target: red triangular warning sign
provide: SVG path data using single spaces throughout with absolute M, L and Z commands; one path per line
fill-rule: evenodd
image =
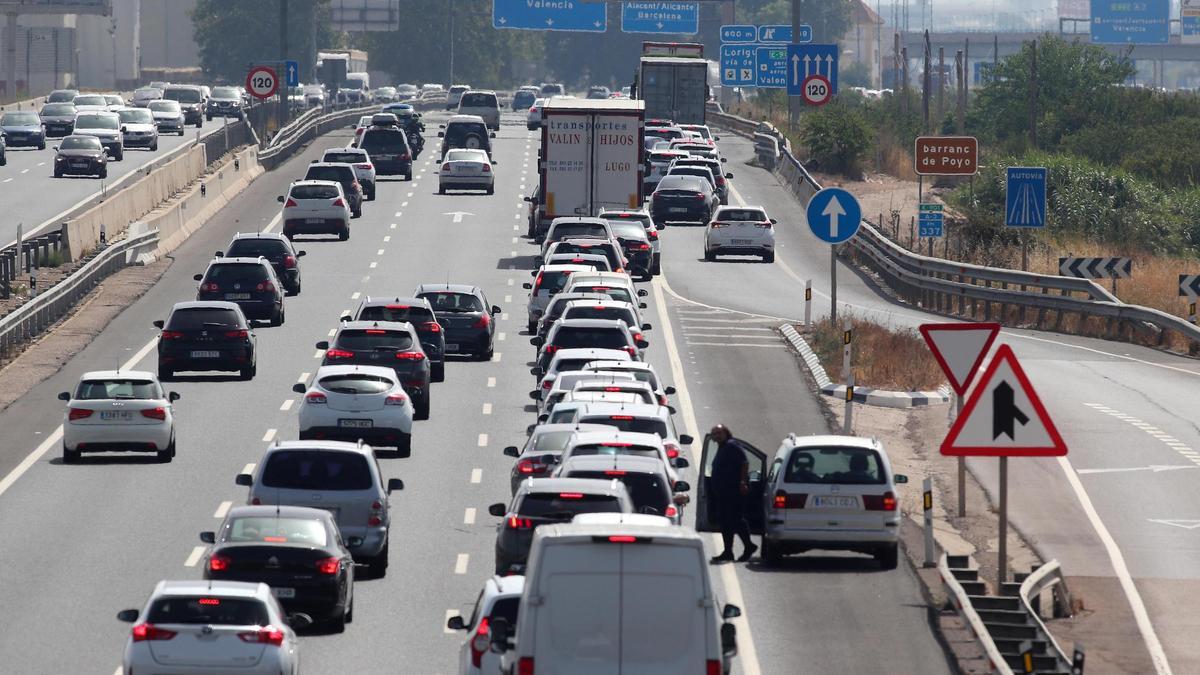
M 1009 345 L 1001 345 L 941 446 L 941 454 L 956 456 L 1059 456 L 1069 451 Z
M 931 351 L 946 375 L 953 390 L 961 397 L 966 392 L 999 331 L 1001 326 L 997 323 L 947 323 L 945 324 L 922 324 L 919 329 Z

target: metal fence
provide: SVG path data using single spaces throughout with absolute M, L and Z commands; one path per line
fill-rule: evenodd
M 26 275 L 36 275 L 36 271 L 42 267 L 61 264 L 63 243 L 62 231 L 57 231 L 23 241 L 19 249 L 15 245 L 0 251 L 0 299 L 10 299 L 17 280 Z M 30 286 L 36 287 L 36 276 L 32 276 Z

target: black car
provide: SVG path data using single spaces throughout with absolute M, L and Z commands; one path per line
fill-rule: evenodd
M 491 158 L 492 148 L 489 140 L 495 137 L 494 132 L 490 132 L 482 118 L 474 115 L 454 115 L 446 124 L 442 125 L 443 131 L 438 131 L 438 136 L 443 139 L 440 157 L 444 158 L 449 149 L 465 148 L 470 149 L 483 149 Z
M 178 371 L 238 371 L 243 379 L 251 379 L 256 373 L 256 337 L 239 306 L 231 302 L 218 301 L 177 303 L 166 321 L 156 320 L 153 325 L 161 331 L 157 347 L 159 380 L 167 381 Z
M 533 105 L 537 98 L 537 94 L 530 90 L 521 90 L 514 93 L 512 100 L 511 107 L 513 111 L 526 112 Z
M 12 147 L 24 146 L 44 150 L 46 146 L 46 130 L 37 112 L 31 111 L 9 111 L 0 116 L 0 132 L 4 133 L 7 146 Z
M 248 319 L 269 321 L 272 326 L 280 326 L 285 322 L 284 300 L 284 290 L 271 264 L 263 257 L 221 257 L 212 259 L 204 274 L 198 274 L 193 277 L 198 282 L 197 301 L 222 300 L 237 303 Z
M 352 316 L 348 315 L 341 317 L 345 321 L 381 321 L 405 323 L 411 324 L 418 336 L 422 349 L 429 360 L 431 381 L 436 382 L 444 381 L 444 358 L 446 351 L 446 342 L 442 326 L 430 303 L 424 299 L 415 297 L 394 297 L 384 298 L 367 296 L 361 302 Z
M 236 87 L 226 86 L 213 87 L 211 95 L 207 100 L 205 106 L 205 114 L 206 120 L 210 121 L 215 117 L 231 117 L 239 120 L 244 116 L 243 103 L 241 93 Z
M 307 172 L 302 180 L 326 180 L 340 183 L 349 202 L 352 217 L 360 217 L 362 213 L 362 206 L 364 195 L 361 185 L 358 181 L 353 165 L 344 163 L 324 162 L 313 160 L 310 164 Z
M 641 223 L 635 220 L 622 221 L 618 220 L 610 220 L 609 224 L 615 238 L 620 245 L 627 262 L 626 271 L 631 275 L 640 275 L 643 281 L 648 281 L 652 279 L 653 262 L 653 251 L 647 232 Z
M 268 260 L 285 289 L 289 295 L 298 295 L 301 291 L 301 272 L 299 258 L 305 256 L 305 251 L 295 249 L 291 241 L 283 235 L 271 233 L 238 233 L 224 252 L 217 252 L 216 256 L 231 258 L 239 257 L 248 258 L 264 257 Z
M 93 136 L 73 135 L 62 139 L 60 145 L 54 147 L 55 153 L 53 175 L 57 178 L 67 175 L 94 175 L 100 178 L 106 178 L 108 157 L 99 139 Z
M 39 114 L 47 136 L 66 136 L 72 134 L 74 127 L 74 120 L 78 110 L 71 101 L 59 103 L 49 103 L 43 107 Z
M 408 323 L 373 321 L 344 321 L 331 340 L 317 342 L 315 348 L 326 351 L 321 365 L 368 365 L 392 367 L 397 374 L 404 389 L 414 401 L 415 419 L 428 419 L 430 406 L 430 391 L 431 373 L 430 362 L 423 350 L 415 329 Z
M 5 138 L 5 134 L 2 132 L 0 132 L 0 166 L 4 166 L 7 164 L 7 160 Z
M 184 124 L 194 124 L 196 128 L 202 128 L 204 119 L 204 108 L 205 102 L 203 92 L 198 86 L 188 85 L 172 85 L 165 88 L 162 96 L 162 100 L 173 100 L 178 102 L 184 115 Z
M 397 126 L 373 126 L 365 130 L 357 146 L 366 151 L 375 165 L 377 175 L 402 175 L 405 180 L 412 180 L 412 154 L 405 131 Z
M 481 360 L 490 360 L 493 355 L 493 340 L 495 328 L 494 316 L 500 313 L 500 307 L 489 304 L 481 288 L 465 284 L 420 284 L 413 295 L 428 302 L 442 327 L 446 353 L 471 354 Z
M 718 198 L 707 180 L 696 176 L 678 175 L 671 175 L 662 178 L 650 199 L 649 211 L 655 224 L 670 222 L 687 222 L 708 223 L 718 203 Z
M 236 581 L 267 584 L 286 612 L 307 614 L 317 620 L 325 619 L 334 632 L 342 632 L 353 616 L 354 563 L 330 511 L 306 507 L 265 505 L 261 506 L 239 506 L 231 509 L 216 532 L 200 532 L 200 540 L 211 545 L 204 559 L 203 578 L 209 580 Z

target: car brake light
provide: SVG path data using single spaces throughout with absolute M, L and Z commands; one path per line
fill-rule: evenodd
M 548 390 L 552 388 L 553 384 L 553 381 L 549 380 L 544 380 L 542 383 L 542 387 L 544 390 Z
M 356 169 L 371 170 L 373 167 L 373 165 L 369 163 L 358 163 L 354 165 Z
M 626 448 L 634 446 L 629 442 L 605 442 L 601 443 L 602 447 L 613 447 Z
M 706 675 L 722 675 L 723 671 L 722 662 L 720 659 L 708 659 L 706 662 Z
M 533 529 L 533 523 L 531 519 L 525 518 L 520 518 L 516 516 L 510 516 L 507 521 L 507 528 L 515 530 L 528 529 Z
M 481 668 L 481 663 L 482 655 L 489 651 L 490 644 L 489 625 L 489 617 L 485 616 L 480 619 L 475 634 L 470 643 L 472 665 L 476 668 Z
M 607 476 L 623 476 L 627 475 L 627 472 L 622 470 L 608 470 L 603 473 Z
M 482 167 L 482 172 L 487 173 L 491 171 L 490 167 L 491 166 L 487 164 L 483 164 Z
M 386 335 L 387 331 L 379 329 L 368 329 L 364 332 L 369 335 Z
M 317 392 L 309 392 L 305 397 L 306 404 L 327 404 L 327 397 L 323 393 Z
M 214 555 L 210 557 L 208 565 L 209 570 L 215 572 L 225 571 L 229 569 L 231 560 L 227 557 L 219 555 Z
M 405 404 L 406 398 L 403 394 L 393 394 L 386 397 L 385 401 L 385 405 L 389 405 L 402 406 Z
M 340 559 L 333 557 L 327 557 L 315 562 L 318 573 L 328 575 L 336 575 L 340 570 Z
M 864 509 L 875 511 L 895 511 L 897 506 L 897 501 L 895 496 L 890 490 L 882 495 L 865 495 L 862 497 Z
M 449 162 L 447 162 L 442 165 L 441 170 L 442 171 L 451 171 L 451 166 Z
M 518 662 L 517 675 L 534 675 L 535 671 L 534 662 L 534 657 L 521 657 Z
M 648 232 L 648 236 L 650 240 L 658 240 L 659 236 L 659 234 L 657 230 L 653 230 Z
M 518 461 L 516 468 L 518 473 L 524 475 L 530 475 L 544 473 L 547 467 L 544 463 L 531 459 L 526 458 Z
M 272 292 L 276 290 L 274 285 L 270 280 L 266 280 L 261 282 L 256 285 L 256 291 L 261 292 Z
M 239 339 L 244 339 L 249 337 L 249 331 L 244 329 L 240 329 L 238 330 L 228 331 L 224 332 L 224 336 L 228 338 Z
M 244 642 L 250 643 L 265 644 L 276 646 L 281 646 L 284 638 L 284 633 L 272 626 L 267 626 L 255 631 L 238 633 L 238 637 Z
M 639 540 L 637 537 L 628 535 L 615 535 L 607 537 L 607 538 L 610 543 L 635 543 Z
M 425 322 L 422 326 L 423 329 L 433 333 L 440 333 L 442 329 L 441 325 L 435 321 Z
M 284 205 L 285 208 L 294 207 L 298 206 L 297 202 L 293 199 L 289 197 Z
M 200 605 L 211 606 L 219 606 L 221 603 L 220 599 L 216 598 L 201 598 L 197 601 Z
M 543 280 L 543 276 L 540 272 L 535 280 L 533 288 L 535 292 L 540 289 Z
M 179 331 L 175 331 L 165 330 L 160 333 L 160 339 L 170 340 L 173 339 L 179 339 L 183 338 L 184 334 Z
M 603 388 L 603 391 L 608 392 L 620 392 L 623 390 L 619 387 L 613 386 L 608 386 Z
M 790 494 L 783 490 L 777 490 L 773 499 L 773 508 L 778 509 L 801 509 L 805 507 L 808 494 L 798 493 L 794 493 Z
M 538 108 L 536 107 L 530 107 L 529 110 L 530 113 L 534 113 L 538 111 Z
M 678 516 L 678 511 L 676 507 L 670 504 L 666 509 L 665 516 L 671 518 Z
M 559 493 L 559 498 L 564 499 L 583 499 L 583 493 L 576 493 L 570 492 L 568 493 Z
M 288 269 L 296 268 L 296 258 L 291 255 L 286 255 L 283 261 L 284 267 Z
M 680 456 L 681 452 L 679 447 L 677 445 L 668 443 L 663 445 L 667 456 L 670 459 L 674 459 Z
M 141 412 L 142 416 L 151 419 L 163 421 L 166 417 L 165 407 L 156 407 L 149 409 L 143 409 Z
M 729 226 L 727 223 L 716 221 L 714 221 L 709 224 L 713 229 L 717 229 Z
M 706 196 L 702 193 L 697 193 L 694 198 L 698 200 L 704 200 Z
M 620 421 L 632 421 L 635 417 L 628 415 L 611 415 L 609 420 Z
M 148 623 L 135 625 L 132 629 L 131 633 L 133 642 L 169 640 L 173 638 L 177 633 L 174 631 L 165 630 Z
M 355 354 L 354 352 L 335 348 L 327 350 L 326 357 L 330 359 L 337 359 L 352 358 Z
M 425 359 L 425 354 L 418 351 L 408 351 L 404 352 L 397 352 L 394 357 L 401 360 L 414 361 L 421 361 Z
M 220 290 L 219 285 L 214 282 L 209 282 L 201 285 L 201 290 L 207 292 L 216 292 Z
M 772 224 L 768 221 L 756 223 L 755 227 L 766 229 L 772 229 Z
M 84 408 L 69 408 L 69 420 L 75 421 L 74 420 L 89 418 L 94 412 L 93 410 Z
M 623 349 L 628 352 L 631 356 L 636 354 L 636 348 L 631 346 L 627 346 L 623 348 Z
M 553 354 L 557 352 L 559 348 L 557 345 L 547 345 L 543 348 L 546 354 Z
M 344 207 L 345 203 L 343 199 L 339 197 L 340 198 L 337 198 L 333 201 L 332 206 Z
M 479 329 L 487 328 L 491 321 L 490 315 L 486 312 L 485 312 L 472 324 L 472 328 Z
M 410 160 L 410 155 L 406 153 L 400 156 L 400 160 L 405 161 Z

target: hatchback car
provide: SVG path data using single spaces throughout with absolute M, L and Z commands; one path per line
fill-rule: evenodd
M 126 148 L 140 147 L 152 151 L 158 151 L 158 130 L 153 115 L 149 110 L 142 108 L 121 108 L 116 111 L 120 121 L 123 143 Z
M 655 224 L 648 212 L 644 210 L 618 210 L 614 211 L 603 210 L 597 216 L 608 221 L 615 235 L 620 230 L 619 225 L 623 223 L 635 222 L 640 224 L 645 232 L 650 249 L 650 275 L 657 275 L 661 274 L 661 244 L 659 228 Z
M 730 187 L 729 180 L 733 179 L 733 173 L 724 171 L 719 161 L 701 156 L 690 156 L 686 158 L 673 160 L 668 169 L 668 174 L 677 173 L 676 169 L 683 167 L 707 168 L 715 180 L 715 186 L 721 205 L 728 204 Z
M 116 113 L 106 112 L 82 112 L 77 114 L 74 124 L 73 135 L 89 135 L 97 138 L 109 156 L 115 161 L 121 161 L 123 157 L 124 146 L 119 117 Z
M 103 95 L 93 94 L 81 94 L 74 97 L 72 101 L 78 112 L 104 112 L 108 110 L 108 104 Z
M 491 166 L 495 164 L 484 150 L 456 149 L 446 153 L 438 174 L 438 194 L 444 194 L 449 190 L 482 190 L 489 195 L 494 194 L 494 172 Z
M 595 238 L 605 240 L 612 238 L 612 233 L 606 220 L 592 217 L 554 217 L 541 243 L 541 254 L 545 256 L 551 244 L 563 240 L 573 238 Z M 618 261 L 613 261 L 616 268 L 621 266 Z
M 569 420 L 578 423 L 605 424 L 624 432 L 644 433 L 656 435 L 662 440 L 663 448 L 672 466 L 680 466 L 679 459 L 683 458 L 683 446 L 689 445 L 694 441 L 691 436 L 677 432 L 672 415 L 672 410 L 666 406 L 640 403 L 632 405 L 620 406 L 602 403 L 578 407 Z
M 575 300 L 604 300 L 610 297 L 602 293 L 559 293 L 551 298 L 539 320 L 536 334 L 544 338 L 550 329 L 562 314 L 568 304 Z
M 217 256 L 232 257 L 267 258 L 287 293 L 291 295 L 299 295 L 302 283 L 299 258 L 306 256 L 306 251 L 295 249 L 289 239 L 282 235 L 264 232 L 257 233 L 237 233 L 224 252 L 218 252 Z
M 227 86 L 213 87 L 210 97 L 205 101 L 205 117 L 209 122 L 215 117 L 223 117 L 240 119 L 244 116 L 243 103 L 241 93 L 237 87 Z
M 46 146 L 46 130 L 38 113 L 31 111 L 9 111 L 0 116 L 0 133 L 4 133 L 6 145 L 10 148 L 15 147 L 33 147 L 39 150 L 44 150 Z
M 294 506 L 260 505 L 232 507 L 217 530 L 200 532 L 200 540 L 210 545 L 202 560 L 203 578 L 214 582 L 231 581 L 269 584 L 272 594 L 288 613 L 303 613 L 326 623 L 335 633 L 344 631 L 345 624 L 353 620 L 354 561 L 329 510 Z
M 47 97 L 46 103 L 55 103 L 72 102 L 75 97 L 79 95 L 78 90 L 70 89 L 55 89 Z
M 162 99 L 162 90 L 151 87 L 144 87 L 135 90 L 132 95 L 129 104 L 132 107 L 147 108 L 151 101 Z
M 73 392 L 61 392 L 57 398 L 67 403 L 63 426 L 62 458 L 65 463 L 77 462 L 83 452 L 154 452 L 159 462 L 168 462 L 175 456 L 176 442 L 174 419 L 174 402 L 180 398 L 176 392 L 165 393 L 154 373 L 140 371 L 95 371 L 84 373 Z
M 142 611 L 127 608 L 116 615 L 119 620 L 134 624 L 126 641 L 121 673 L 179 675 L 212 672 L 235 672 L 250 675 L 296 675 L 299 671 L 299 645 L 293 627 L 302 628 L 311 624 L 311 619 L 288 616 L 267 584 L 226 581 L 159 581 Z
M 527 112 L 537 99 L 537 95 L 538 91 L 536 89 L 530 90 L 525 89 L 514 92 L 511 102 L 511 109 L 515 112 Z
M 354 169 L 357 178 L 363 190 L 364 196 L 367 200 L 374 200 L 376 196 L 376 170 L 368 151 L 355 147 L 327 149 L 322 156 L 320 162 L 343 163 L 350 164 Z
M 411 437 L 414 408 L 394 370 L 389 367 L 377 366 L 340 365 L 320 367 L 310 385 L 299 383 L 293 385 L 293 391 L 302 395 L 299 411 L 299 439 L 356 441 L 361 439 L 374 447 L 383 446 L 396 448 L 398 456 L 407 457 L 411 454 Z
M 718 255 L 759 255 L 765 263 L 774 262 L 775 254 L 774 219 L 769 218 L 762 207 L 729 207 L 720 207 L 705 228 L 704 245 L 704 260 L 715 261 Z
M 423 299 L 429 303 L 443 331 L 445 353 L 470 354 L 481 360 L 490 360 L 493 355 L 496 315 L 501 314 L 501 307 L 490 305 L 482 288 L 466 284 L 420 284 L 414 292 L 414 296 Z
M 527 282 L 522 284 L 523 288 L 530 291 L 527 308 L 527 330 L 532 334 L 536 326 L 552 296 L 557 294 L 567 285 L 572 274 L 578 272 L 591 271 L 592 268 L 581 265 L 554 265 L 540 267 L 536 272 L 535 280 L 531 283 Z
M 455 115 L 446 123 L 438 133 L 438 137 L 443 139 L 440 156 L 444 158 L 451 149 L 475 149 L 482 150 L 491 156 L 492 150 L 490 139 L 494 137 L 494 132 L 489 132 L 486 124 L 481 117 L 473 115 Z
M 158 345 L 158 376 L 161 381 L 169 380 L 179 371 L 238 371 L 243 379 L 251 379 L 256 373 L 256 336 L 239 306 L 232 301 L 177 302 L 167 320 L 156 320 L 153 325 L 160 330 Z
M 194 124 L 196 128 L 202 128 L 204 119 L 204 111 L 205 99 L 204 94 L 200 87 L 189 85 L 169 85 L 163 91 L 162 99 L 177 101 L 183 113 L 186 124 Z
M 155 100 L 149 102 L 147 106 L 153 116 L 155 124 L 161 133 L 170 132 L 175 133 L 180 136 L 184 136 L 185 118 L 182 108 L 177 101 L 165 100 Z
M 543 98 L 536 98 L 529 106 L 527 114 L 527 129 L 531 131 L 540 129 L 543 117 L 543 108 L 547 99 Z
M 356 310 L 351 314 L 341 316 L 343 321 L 380 321 L 410 324 L 416 332 L 423 352 L 429 361 L 432 382 L 440 382 L 444 380 L 444 358 L 446 351 L 446 342 L 444 330 L 429 301 L 418 297 L 388 297 L 368 296 L 359 302 Z
M 614 239 L 619 245 L 626 262 L 625 271 L 629 274 L 639 276 L 642 281 L 651 281 L 654 275 L 654 252 L 652 242 L 648 233 L 641 223 L 631 220 L 609 219 L 610 228 L 613 233 Z
M 492 576 L 486 581 L 469 618 L 465 619 L 460 615 L 448 616 L 447 629 L 457 631 L 465 631 L 467 635 L 460 648 L 458 675 L 491 675 L 500 671 L 500 655 L 490 650 L 492 636 L 489 627 L 492 621 L 501 619 L 515 626 L 524 585 L 524 577 L 519 575 Z
M 616 454 L 577 455 L 565 459 L 555 473 L 556 477 L 606 480 L 613 479 L 621 481 L 627 488 L 635 512 L 669 518 L 675 524 L 681 524 L 682 513 L 680 507 L 686 500 L 690 485 L 685 481 L 674 479 L 668 475 L 667 468 L 658 457 Z
M 530 343 L 539 348 L 537 365 L 545 369 L 556 352 L 563 349 L 586 348 L 620 350 L 628 353 L 636 358 L 640 357 L 640 350 L 649 345 L 645 340 L 636 340 L 626 324 L 619 320 L 587 319 L 560 319 L 550 330 L 544 339 L 536 336 L 530 339 Z
M 619 320 L 625 323 L 635 340 L 642 340 L 644 331 L 652 330 L 651 324 L 641 322 L 639 311 L 630 303 L 613 300 L 606 296 L 601 300 L 577 300 L 569 302 L 563 309 L 560 315 L 561 320 L 584 319 L 596 319 Z
M 574 236 L 551 243 L 546 247 L 545 257 L 550 257 L 565 254 L 598 255 L 604 256 L 607 262 L 606 268 L 597 271 L 624 273 L 628 262 L 619 243 L 613 237 L 602 238 L 596 236 Z
M 652 364 L 633 361 L 618 361 L 614 362 L 596 361 L 587 365 L 584 370 L 606 375 L 619 373 L 628 374 L 640 381 L 650 384 L 658 398 L 658 403 L 662 406 L 668 406 L 668 396 L 675 395 L 675 388 L 671 386 L 665 386 L 662 382 Z
M 355 145 L 369 154 L 378 175 L 402 175 L 405 180 L 412 181 L 412 172 L 413 154 L 404 131 L 396 126 L 373 126 L 365 129 Z
M 65 102 L 61 103 L 49 103 L 43 107 L 40 113 L 41 122 L 47 136 L 66 136 L 72 133 L 74 126 L 74 119 L 78 112 L 72 102 Z
M 59 145 L 53 147 L 55 153 L 53 174 L 56 179 L 66 175 L 94 175 L 100 178 L 106 178 L 108 157 L 99 139 L 93 136 L 71 135 L 62 139 Z
M 384 480 L 370 445 L 331 441 L 277 441 L 268 448 L 253 474 L 238 474 L 235 483 L 249 488 L 248 504 L 289 505 L 324 509 L 332 514 L 344 539 L 356 562 L 367 566 L 372 577 L 383 577 L 387 570 L 390 538 L 389 494 L 404 487 L 401 479 Z
M 498 131 L 500 127 L 500 116 L 498 99 L 495 91 L 472 90 L 462 93 L 457 109 L 457 115 L 472 115 L 481 117 L 489 129 Z
M 534 390 L 530 392 L 530 397 L 535 400 L 538 406 L 539 417 L 553 410 L 556 405 L 568 397 L 574 394 L 575 385 L 582 382 L 603 384 L 626 383 L 636 382 L 632 375 L 621 373 L 610 373 L 602 374 L 585 370 L 559 372 L 555 379 L 546 381 L 552 386 L 547 390 Z
M 322 162 L 314 160 L 308 167 L 306 174 L 302 180 L 309 181 L 333 181 L 340 184 L 351 212 L 352 217 L 356 218 L 362 216 L 363 193 L 362 186 L 358 181 L 354 168 L 351 164 L 327 162 Z
M 282 216 L 282 234 L 290 240 L 298 235 L 321 234 L 336 234 L 341 242 L 350 238 L 350 222 L 352 215 L 340 183 L 326 180 L 304 180 L 292 183 L 286 196 L 279 196 L 278 200 L 283 203 Z
M 664 176 L 650 198 L 648 210 L 657 225 L 661 226 L 670 222 L 684 222 L 707 223 L 719 205 L 719 199 L 708 180 L 694 176 L 675 175 L 677 176 Z
M 279 326 L 285 322 L 284 289 L 270 262 L 265 257 L 214 257 L 203 274 L 194 275 L 193 279 L 199 282 L 196 301 L 222 300 L 236 303 L 248 319 L 266 321 L 272 326 Z
M 603 431 L 609 427 L 599 425 L 553 424 L 539 424 L 532 429 L 528 439 L 522 447 L 506 446 L 502 453 L 517 460 L 513 465 L 510 477 L 510 493 L 515 495 L 520 483 L 527 478 L 538 478 L 547 477 L 556 467 L 565 448 L 576 433 L 591 431 Z
M 352 364 L 391 367 L 397 374 L 406 392 L 413 400 L 416 419 L 429 419 L 431 370 L 429 359 L 424 352 L 415 328 L 409 323 L 378 321 L 344 321 L 330 340 L 316 343 L 316 348 L 325 352 L 321 365 L 335 365 Z

